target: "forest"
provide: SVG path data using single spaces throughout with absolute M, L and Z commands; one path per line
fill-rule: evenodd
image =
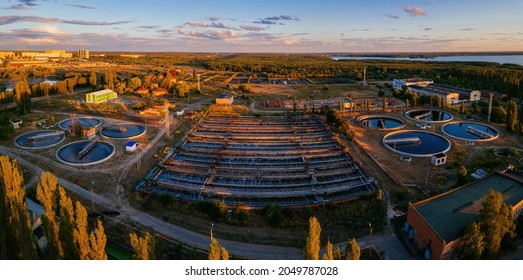
M 503 64 L 475 62 L 431 62 L 387 60 L 346 60 L 336 61 L 332 59 L 330 55 L 310 54 L 241 54 L 179 53 L 147 53 L 142 57 L 136 58 L 121 57 L 117 54 L 109 54 L 99 59 L 118 64 L 151 65 L 169 67 L 177 65 L 200 67 L 213 71 L 227 71 L 262 74 L 270 77 L 295 78 L 331 78 L 342 77 L 357 80 L 363 80 L 363 68 L 367 67 L 367 76 L 369 80 L 390 80 L 397 78 L 418 77 L 432 79 L 438 83 L 443 83 L 459 87 L 508 94 L 509 97 L 523 97 L 523 66 L 511 64 Z

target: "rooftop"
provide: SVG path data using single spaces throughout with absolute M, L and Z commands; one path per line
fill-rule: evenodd
M 113 92 L 113 91 L 109 89 L 105 89 L 103 90 L 102 90 L 90 93 L 88 94 L 97 95 L 101 95 Z
M 500 172 L 496 172 L 483 179 L 468 184 L 460 188 L 453 190 L 442 195 L 419 202 L 412 205 L 424 218 L 445 241 L 451 241 L 457 239 L 471 222 L 479 218 L 479 211 L 482 207 L 482 203 L 489 189 L 502 193 L 506 204 L 509 205 L 514 205 L 523 200 L 523 181 L 518 181 L 514 176 L 505 174 Z
M 218 98 L 225 98 L 229 99 L 233 96 L 232 95 L 225 93 L 221 94 L 220 94 Z
M 427 87 L 435 90 L 439 90 L 447 92 L 455 92 L 459 94 L 469 94 L 473 91 L 472 90 L 461 88 L 456 87 L 448 85 L 435 83 L 433 83 L 427 86 Z
M 416 85 L 412 85 L 408 87 L 410 88 L 418 90 L 419 90 L 433 94 L 435 94 L 444 96 L 448 96 L 448 95 L 453 93 L 454 92 L 448 91 L 439 90 L 429 87 L 430 85 L 426 87 Z

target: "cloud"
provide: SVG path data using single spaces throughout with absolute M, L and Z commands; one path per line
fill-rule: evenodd
M 106 22 L 94 21 L 72 20 L 68 20 L 56 18 L 50 18 L 35 16 L 22 16 L 11 15 L 7 16 L 0 16 L 0 25 L 6 25 L 15 23 L 20 22 L 26 22 L 49 23 L 58 23 L 78 25 L 95 26 L 106 26 L 123 24 L 133 22 L 131 21 L 124 21 Z
M 3 9 L 10 10 L 32 10 L 36 8 L 28 6 L 21 4 L 14 4 L 16 5 L 12 5 L 8 7 L 4 7 Z
M 388 13 L 385 13 L 384 16 L 387 17 L 394 19 L 398 19 L 400 18 L 399 16 Z
M 423 9 L 419 7 L 414 6 L 412 7 L 405 7 L 402 9 L 412 17 L 419 16 L 427 16 L 427 13 Z
M 212 16 L 206 18 L 209 19 L 211 21 L 216 21 L 220 20 L 220 17 Z
M 461 31 L 472 31 L 477 29 L 475 28 L 464 28 L 460 29 L 457 30 Z
M 362 28 L 364 29 L 351 29 L 351 31 L 364 32 L 370 31 L 370 29 L 366 28 Z
M 96 10 L 100 10 L 107 11 L 109 12 L 110 10 L 88 5 L 76 3 L 64 3 L 64 5 L 74 7 L 83 9 Z
M 282 23 L 278 21 L 299 21 L 300 19 L 295 16 L 285 15 L 281 15 L 279 16 L 275 16 L 267 17 L 263 19 L 262 19 L 252 22 L 257 24 L 274 25 L 278 24 L 281 25 L 285 25 Z
M 428 27 L 423 30 L 425 31 L 430 31 L 434 29 L 432 28 Z
M 259 32 L 265 30 L 266 28 L 261 27 L 257 26 L 247 25 L 240 25 L 240 29 L 246 30 L 249 31 Z
M 137 28 L 142 29 L 150 30 L 153 29 L 157 29 L 161 27 L 160 25 L 143 25 L 141 26 L 137 26 Z
M 436 4 L 436 0 L 432 0 L 430 1 L 425 1 L 424 4 L 427 5 L 435 5 Z
M 295 33 L 291 34 L 291 36 L 302 36 L 309 35 L 309 33 Z
M 226 31 L 218 30 L 202 30 L 204 31 L 196 30 L 187 30 L 183 28 L 179 27 L 178 29 L 178 33 L 185 36 L 194 37 L 205 38 L 215 40 L 222 40 L 233 39 L 239 37 L 239 34 L 231 30 L 224 30 Z
M 209 24 L 206 22 L 202 22 L 190 20 L 185 23 L 185 25 L 186 25 L 194 27 L 208 27 Z
M 21 3 L 23 5 L 33 7 L 39 5 L 41 1 L 37 0 L 17 0 L 17 2 Z

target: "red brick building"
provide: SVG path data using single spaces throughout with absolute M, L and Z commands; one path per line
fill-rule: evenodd
M 502 193 L 506 204 L 512 206 L 515 220 L 523 211 L 523 172 L 518 170 L 511 170 L 507 172 L 496 172 L 482 179 L 434 197 L 408 205 L 407 221 L 404 229 L 408 236 L 418 248 L 423 250 L 426 259 L 453 259 L 457 255 L 455 250 L 466 227 L 472 222 L 479 219 L 479 211 L 482 207 L 482 201 L 490 189 Z

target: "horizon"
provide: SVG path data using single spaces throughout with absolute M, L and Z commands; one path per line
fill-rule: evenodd
M 87 49 L 93 52 L 150 52 L 199 53 L 404 53 L 436 53 L 523 52 L 523 20 L 519 14 L 523 9 L 523 2 L 515 0 L 491 1 L 487 0 L 463 1 L 437 0 L 424 0 L 351 2 L 336 0 L 320 3 L 316 1 L 287 1 L 276 3 L 263 3 L 203 0 L 198 2 L 153 0 L 149 1 L 136 1 L 129 5 L 124 1 L 109 1 L 94 0 L 84 1 L 8 0 L 6 4 L 0 5 L 0 39 L 0 49 L 22 51 L 49 49 L 61 49 L 70 50 Z

